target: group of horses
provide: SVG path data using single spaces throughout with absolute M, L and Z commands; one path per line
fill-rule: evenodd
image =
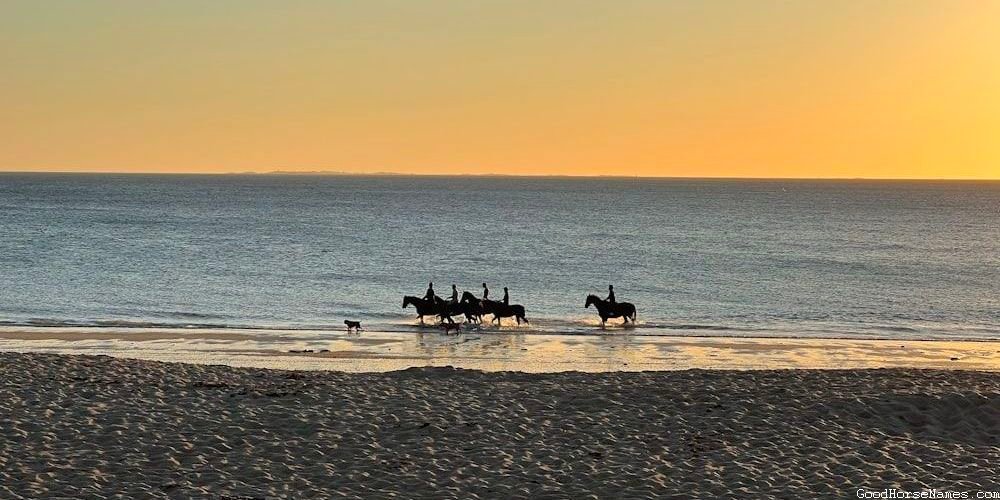
M 502 318 L 514 317 L 520 326 L 521 322 L 528 323 L 523 304 L 509 304 L 499 301 L 478 298 L 468 291 L 464 291 L 457 303 L 435 296 L 431 299 L 415 296 L 404 296 L 402 305 L 404 309 L 412 305 L 416 310 L 419 320 L 424 325 L 424 316 L 437 316 L 441 323 L 456 324 L 452 316 L 464 316 L 467 323 L 482 324 L 483 317 L 488 315 L 492 316 L 490 323 L 496 321 L 499 326 Z M 611 302 L 592 294 L 586 297 L 585 308 L 594 305 L 604 327 L 609 318 L 622 318 L 626 327 L 630 322 L 634 324 L 636 320 L 636 307 L 628 302 Z
M 456 323 L 451 316 L 465 315 L 466 322 L 481 324 L 484 316 L 489 315 L 493 317 L 490 322 L 496 321 L 499 325 L 502 318 L 515 317 L 519 326 L 523 322 L 528 323 L 524 306 L 517 304 L 507 304 L 503 302 L 476 298 L 472 293 L 465 291 L 458 302 L 447 301 L 436 296 L 431 299 L 414 296 L 405 296 L 402 305 L 404 309 L 412 304 L 416 309 L 420 323 L 424 324 L 424 316 L 438 316 L 442 322 Z

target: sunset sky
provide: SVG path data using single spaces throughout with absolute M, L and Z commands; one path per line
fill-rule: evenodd
M 0 4 L 0 170 L 226 172 L 292 170 L 362 172 L 775 177 L 1000 178 L 1000 0 L 592 1 L 360 0 L 356 1 L 4 0 Z

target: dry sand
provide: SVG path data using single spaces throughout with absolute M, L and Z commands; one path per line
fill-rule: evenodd
M 526 374 L 426 368 L 386 373 L 295 372 L 115 359 L 107 357 L 1 353 L 0 366 L 0 498 L 41 497 L 234 497 L 631 498 L 711 496 L 854 496 L 857 487 L 959 490 L 997 489 L 1000 458 L 1000 376 L 982 372 L 931 370 L 850 370 L 704 371 Z

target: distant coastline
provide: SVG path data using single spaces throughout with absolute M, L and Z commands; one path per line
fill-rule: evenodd
M 360 177 L 405 177 L 474 178 L 521 178 L 582 180 L 591 179 L 636 180 L 719 181 L 746 181 L 765 182 L 770 181 L 793 182 L 924 182 L 989 183 L 1000 183 L 1000 179 L 974 178 L 919 178 L 837 177 L 746 177 L 650 176 L 541 174 L 460 173 L 447 174 L 441 173 L 415 173 L 386 171 L 372 172 L 356 172 L 329 170 L 315 170 L 303 171 L 291 170 L 212 172 L 172 172 L 98 171 L 52 170 L 43 171 L 23 170 L 0 170 L 0 175 L 93 175 L 128 176 L 273 176 Z

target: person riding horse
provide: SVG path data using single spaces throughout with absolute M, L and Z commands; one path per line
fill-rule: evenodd
M 617 318 L 619 317 L 623 319 L 623 325 L 635 324 L 636 320 L 636 309 L 633 303 L 625 302 L 617 303 L 613 285 L 608 286 L 609 293 L 607 298 L 603 300 L 598 296 L 592 294 L 587 297 L 585 303 L 585 308 L 589 308 L 592 305 L 596 306 L 597 312 L 601 319 L 602 329 L 609 318 Z
M 509 306 L 509 292 L 507 287 L 503 287 L 504 293 L 504 295 L 502 300 L 504 304 Z
M 458 297 L 458 292 L 457 288 L 455 284 L 453 284 L 452 287 L 452 292 L 450 300 L 451 304 L 456 304 L 459 302 Z
M 482 285 L 483 289 L 483 299 L 484 301 L 488 300 L 489 292 L 489 290 L 485 281 Z
M 509 292 L 507 295 L 508 303 L 497 301 L 476 298 L 471 292 L 465 291 L 462 295 L 460 303 L 468 308 L 469 313 L 480 318 L 486 314 L 493 315 L 493 321 L 500 322 L 501 318 L 512 317 L 516 318 L 518 325 L 523 322 L 527 323 L 524 306 L 517 304 L 509 304 Z
M 432 281 L 429 285 L 424 297 L 423 298 L 434 303 L 438 302 L 439 298 L 436 295 L 433 288 L 433 284 Z

